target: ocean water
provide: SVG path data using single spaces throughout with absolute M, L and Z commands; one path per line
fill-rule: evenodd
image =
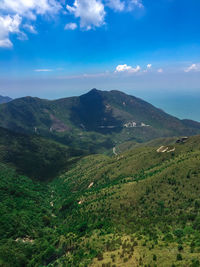
M 169 92 L 171 93 L 161 93 L 143 94 L 137 96 L 142 98 L 148 102 L 170 114 L 181 119 L 190 119 L 195 120 L 200 122 L 200 92 L 186 93 L 188 94 L 182 93 L 175 93 Z

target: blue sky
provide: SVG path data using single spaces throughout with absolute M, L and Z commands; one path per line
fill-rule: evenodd
M 0 94 L 16 97 L 27 95 L 37 96 L 47 98 L 56 98 L 84 93 L 94 87 L 107 90 L 117 89 L 146 98 L 151 95 L 154 99 L 158 95 L 187 94 L 191 95 L 200 94 L 200 36 L 199 32 L 200 26 L 200 1 L 196 0 L 71 0 L 0 0 Z

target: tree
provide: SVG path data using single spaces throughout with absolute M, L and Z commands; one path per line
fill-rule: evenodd
M 182 256 L 179 252 L 177 255 L 177 261 L 182 261 Z

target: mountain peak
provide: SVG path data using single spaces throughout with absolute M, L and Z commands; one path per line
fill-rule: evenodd
M 95 88 L 91 89 L 88 93 L 89 94 L 96 94 L 99 93 L 97 94 L 102 93 L 102 91 Z
M 95 88 L 92 89 L 88 92 L 96 92 L 101 91 Z
M 87 97 L 91 98 L 95 98 L 93 97 L 98 98 L 101 96 L 102 96 L 103 93 L 104 92 L 95 88 L 94 88 L 92 89 L 88 92 L 80 96 L 82 98 L 86 98 L 84 97 L 89 98 Z

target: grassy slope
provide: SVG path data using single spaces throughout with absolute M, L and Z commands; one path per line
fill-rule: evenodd
M 157 144 L 145 147 L 138 147 L 112 158 L 103 155 L 89 156 L 81 160 L 70 170 L 51 182 L 48 186 L 35 183 L 24 177 L 18 176 L 10 170 L 0 168 L 1 180 L 1 201 L 4 227 L 0 229 L 4 234 L 0 244 L 0 266 L 130 266 L 199 266 L 200 254 L 200 206 L 199 187 L 200 171 L 199 163 L 200 157 L 200 136 L 190 138 L 185 144 L 170 145 L 176 148 L 175 152 L 165 153 L 156 153 Z M 9 229 L 13 221 L 15 226 L 15 232 Z M 7 264 L 6 260 L 11 253 L 13 255 Z M 17 219 L 19 214 L 22 220 Z M 25 237 L 29 239 L 22 242 Z M 6 224 L 7 219 L 10 223 Z

